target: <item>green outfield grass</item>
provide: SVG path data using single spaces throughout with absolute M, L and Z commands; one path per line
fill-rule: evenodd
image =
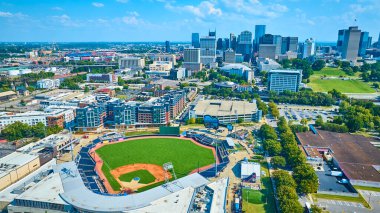
M 155 178 L 149 171 L 145 170 L 138 170 L 136 171 L 135 171 L 121 175 L 119 178 L 121 181 L 128 182 L 132 181 L 132 179 L 136 177 L 140 178 L 139 183 L 146 184 L 153 182 L 155 179 Z
M 311 82 L 307 84 L 310 87 L 316 92 L 327 92 L 333 90 L 331 89 L 335 89 L 340 92 L 345 93 L 373 93 L 376 91 L 364 82 L 359 80 L 347 80 L 333 79 L 329 79 L 311 78 Z
M 131 136 L 146 135 L 158 134 L 159 132 L 160 131 L 155 131 L 151 130 L 153 131 L 141 131 L 127 132 L 126 131 L 125 136 L 129 137 Z
M 190 141 L 177 138 L 150 138 L 146 139 L 142 139 L 130 140 L 126 142 L 111 144 L 104 146 L 96 151 L 99 156 L 101 157 L 104 162 L 102 170 L 114 190 L 120 190 L 120 186 L 110 173 L 109 170 L 117 168 L 121 166 L 137 163 L 155 164 L 161 166 L 165 163 L 172 162 L 177 176 L 179 178 L 187 175 L 196 168 L 206 166 L 214 163 L 215 161 L 212 150 L 199 146 Z

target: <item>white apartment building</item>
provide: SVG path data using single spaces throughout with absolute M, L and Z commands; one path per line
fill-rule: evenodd
M 58 88 L 60 85 L 60 80 L 58 79 L 40 79 L 42 80 L 37 81 L 37 88 L 42 89 L 51 89 Z
M 153 61 L 153 63 L 149 65 L 149 70 L 152 71 L 170 71 L 173 67 L 173 63 L 169 61 Z
M 140 69 L 144 67 L 145 65 L 145 60 L 143 58 L 133 57 L 127 57 L 125 58 L 120 58 L 119 61 L 119 68 L 122 69 L 128 68 L 133 69 Z

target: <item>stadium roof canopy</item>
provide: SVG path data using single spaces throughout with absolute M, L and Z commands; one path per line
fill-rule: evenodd
M 78 209 L 88 212 L 124 212 L 138 209 L 151 206 L 156 202 L 164 197 L 169 197 L 176 193 L 180 197 L 183 191 L 190 191 L 207 184 L 210 182 L 205 178 L 197 173 L 192 174 L 169 183 L 140 193 L 123 196 L 113 196 L 98 194 L 95 193 L 86 188 L 83 182 L 76 165 L 73 161 L 66 163 L 57 165 L 55 172 L 59 172 L 62 182 L 64 193 L 60 194 L 61 198 L 68 203 Z M 193 193 L 189 192 L 188 195 L 188 201 L 192 198 Z M 70 171 L 70 174 L 62 172 L 64 168 Z M 175 206 L 174 199 L 171 205 Z

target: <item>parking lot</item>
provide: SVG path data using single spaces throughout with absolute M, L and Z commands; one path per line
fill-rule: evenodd
M 348 184 L 341 184 L 337 182 L 341 178 L 333 176 L 330 175 L 331 171 L 331 170 L 328 165 L 324 162 L 323 163 L 323 170 L 325 171 L 315 171 L 318 176 L 320 184 L 318 190 L 319 191 L 324 191 L 342 193 L 356 193 L 356 191 Z
M 300 108 L 296 109 L 292 108 L 280 108 L 279 111 L 280 112 L 280 116 L 284 116 L 288 121 L 291 120 L 298 122 L 299 122 L 304 118 L 310 121 L 310 123 L 314 123 L 318 115 L 322 116 L 322 118 L 324 122 L 334 119 L 332 118 L 338 114 L 334 111 L 330 111 L 321 109 L 304 109 Z

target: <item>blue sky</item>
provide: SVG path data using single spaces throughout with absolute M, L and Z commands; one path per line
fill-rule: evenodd
M 288 36 L 299 36 L 301 40 L 312 37 L 318 41 L 335 41 L 337 37 L 337 31 L 354 24 L 354 20 L 357 19 L 356 25 L 362 30 L 367 31 L 377 40 L 380 29 L 380 0 L 240 0 L 210 0 L 204 1 L 186 0 L 59 0 L 0 0 L 0 41 L 151 41 L 190 41 L 192 32 L 198 32 L 204 35 L 211 29 L 217 29 L 217 37 L 228 37 L 230 32 L 237 34 L 245 30 L 254 31 L 254 24 L 267 24 L 267 33 Z

